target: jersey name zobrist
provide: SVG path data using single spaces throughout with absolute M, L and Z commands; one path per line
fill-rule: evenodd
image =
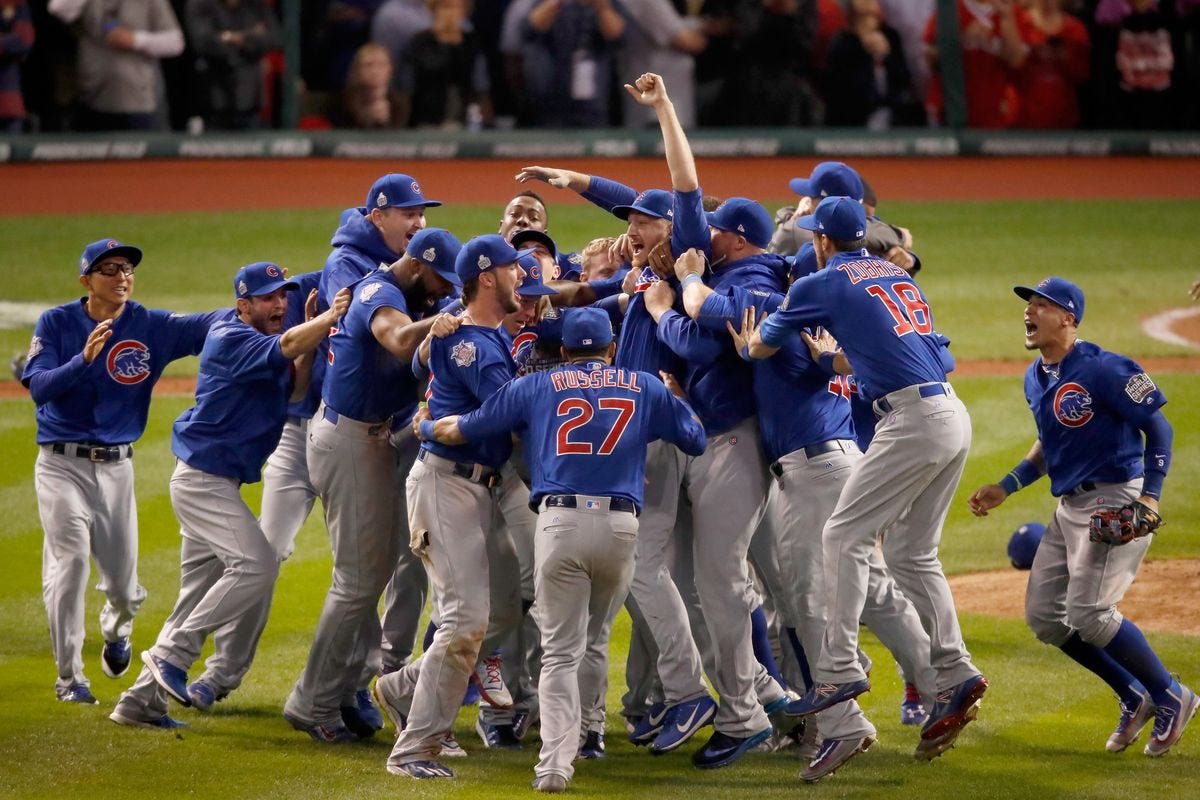
M 609 387 L 616 387 L 640 393 L 642 388 L 638 385 L 636 373 L 631 373 L 621 369 L 610 369 L 593 372 L 582 372 L 575 370 L 562 370 L 551 374 L 551 380 L 555 391 L 559 392 L 571 389 L 595 389 Z
M 872 259 L 847 262 L 836 265 L 836 270 L 841 271 L 849 277 L 852 285 L 866 279 L 889 277 L 907 277 L 908 273 L 899 267 L 886 261 Z

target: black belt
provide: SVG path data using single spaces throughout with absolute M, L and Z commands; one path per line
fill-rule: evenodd
M 832 452 L 847 452 L 842 440 L 828 440 L 828 441 L 807 445 L 803 449 L 805 456 L 810 459 Z M 770 471 L 777 477 L 782 477 L 783 471 L 783 466 L 778 460 L 769 465 Z
M 548 495 L 543 498 L 546 508 L 554 507 L 569 508 L 578 509 L 579 501 L 577 495 Z M 627 498 L 609 497 L 609 510 L 613 511 L 637 514 L 635 503 Z
M 367 427 L 367 434 L 373 436 L 379 434 L 385 430 L 390 431 L 391 427 L 390 422 L 366 422 L 349 417 L 345 415 L 341 415 L 326 405 L 323 408 L 322 415 L 325 420 L 332 424 L 336 425 L 341 418 Z
M 498 486 L 501 482 L 502 477 L 500 471 L 490 470 L 481 470 L 476 475 L 476 464 L 456 462 L 437 456 L 444 463 L 450 467 L 449 471 L 454 475 L 485 486 L 490 489 Z M 437 454 L 431 454 L 423 448 L 418 451 L 417 459 L 423 462 L 427 460 L 427 456 Z
M 133 448 L 130 444 L 120 445 L 94 445 L 56 442 L 51 444 L 52 453 L 72 455 L 98 463 L 113 462 L 132 457 Z
M 1072 496 L 1093 491 L 1098 488 L 1099 484 L 1091 481 L 1084 481 L 1067 493 Z
M 923 398 L 945 395 L 947 394 L 945 386 L 939 383 L 932 383 L 919 386 L 918 391 L 919 396 Z M 891 405 L 884 397 L 880 397 L 875 403 L 881 413 L 890 413 L 893 409 Z

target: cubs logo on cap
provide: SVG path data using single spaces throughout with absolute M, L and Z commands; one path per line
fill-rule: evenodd
M 125 256 L 133 266 L 137 266 L 142 259 L 142 251 L 136 246 L 125 244 L 115 239 L 107 238 L 92 242 L 86 246 L 79 260 L 79 270 L 81 275 L 85 275 L 101 260 L 116 256 Z
M 558 294 L 558 292 L 544 284 L 541 264 L 536 255 L 531 253 L 520 257 L 517 262 L 525 271 L 525 276 L 517 289 L 518 295 L 529 297 Z
M 245 298 L 270 294 L 281 288 L 293 289 L 298 288 L 298 284 L 287 279 L 286 270 L 270 262 L 256 262 L 240 269 L 234 279 L 235 293 L 236 298 Z
M 1076 326 L 1082 322 L 1084 307 L 1084 296 L 1081 288 L 1068 280 L 1054 276 L 1043 279 L 1037 283 L 1035 287 L 1017 286 L 1013 288 L 1014 293 L 1018 296 L 1027 301 L 1034 295 L 1038 295 L 1074 314 Z

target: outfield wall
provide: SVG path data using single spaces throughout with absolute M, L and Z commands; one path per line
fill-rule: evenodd
M 292 131 L 249 134 L 209 134 L 200 136 L 133 133 L 0 137 L 0 162 L 26 163 L 33 162 L 130 160 L 169 158 L 326 158 L 355 159 L 630 158 L 662 155 L 663 145 L 657 130 L 629 131 L 615 129 L 599 131 L 523 130 L 519 131 L 443 132 Z M 736 129 L 727 131 L 699 130 L 688 133 L 694 152 L 699 157 L 814 157 L 829 158 L 880 157 L 1146 156 L 1176 158 L 1200 158 L 1200 132 L 1136 132 L 1114 131 L 1006 132 L 920 130 L 879 133 L 857 130 L 827 130 Z

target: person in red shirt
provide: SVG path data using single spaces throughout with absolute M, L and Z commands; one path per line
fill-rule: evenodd
M 1091 43 L 1086 27 L 1078 18 L 1062 11 L 1063 0 L 1034 0 L 1028 12 L 1030 24 L 1030 53 L 1017 75 L 1019 109 L 1016 127 L 1030 129 L 1063 129 L 1076 127 L 1080 119 L 1077 89 L 1089 77 Z

